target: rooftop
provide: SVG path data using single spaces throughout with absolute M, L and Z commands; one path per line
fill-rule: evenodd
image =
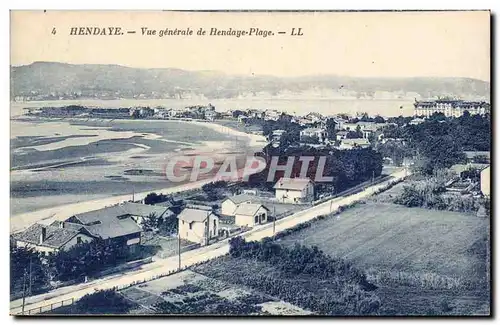
M 102 239 L 116 238 L 136 233 L 142 232 L 142 228 L 130 217 L 122 219 L 116 217 L 112 218 L 108 218 L 104 223 L 97 224 L 90 226 L 83 227 L 93 235 L 101 238 Z
M 240 195 L 236 195 L 228 197 L 227 198 L 226 200 L 229 200 L 236 204 L 239 204 L 245 202 L 251 201 L 256 199 L 256 197 L 251 195 L 245 194 L 238 194 Z
M 305 128 L 307 129 L 303 129 L 301 132 L 307 133 L 318 132 L 324 132 L 325 130 L 326 129 L 318 128 Z
M 363 138 L 356 138 L 354 139 L 343 139 L 342 142 L 344 144 L 359 144 L 357 145 L 365 144 L 369 144 L 369 141 L 367 139 Z
M 490 158 L 490 152 L 488 151 L 464 151 L 465 154 L 469 159 L 477 157 L 484 156 L 488 158 Z
M 186 221 L 189 222 L 205 222 L 208 216 L 212 216 L 218 218 L 217 214 L 216 216 L 212 211 L 198 209 L 190 208 L 186 208 L 182 210 L 182 212 L 176 217 L 180 220 Z
M 299 190 L 303 190 L 308 184 L 312 182 L 309 178 L 287 178 L 283 177 L 278 180 L 274 186 L 275 189 L 280 189 Z
M 107 222 L 104 220 L 111 219 L 116 219 L 117 217 L 130 215 L 143 217 L 148 216 L 153 213 L 159 217 L 163 215 L 168 209 L 167 207 L 148 205 L 136 203 L 129 202 L 125 202 L 125 203 L 104 208 L 75 215 L 76 218 L 81 221 L 82 224 L 87 225 L 100 221 L 102 223 Z
M 63 228 L 58 227 L 49 225 L 34 224 L 22 232 L 15 234 L 14 239 L 37 245 L 49 247 L 58 249 L 72 239 L 72 238 L 81 233 L 79 230 Z M 39 243 L 41 234 L 44 227 L 46 228 L 46 235 L 45 240 L 41 244 Z
M 261 207 L 262 207 L 267 210 L 268 210 L 266 207 L 261 204 L 243 203 L 238 206 L 234 212 L 234 216 L 235 215 L 254 216 Z

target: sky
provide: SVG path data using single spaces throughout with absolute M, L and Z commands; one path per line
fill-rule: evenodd
M 147 11 L 11 11 L 11 65 L 23 65 L 38 61 L 53 61 L 78 64 L 116 64 L 133 67 L 148 68 L 177 68 L 189 70 L 216 70 L 229 74 L 254 75 L 297 76 L 327 74 L 361 77 L 465 77 L 490 81 L 490 13 L 486 11 L 426 12 L 304 12 L 300 13 L 280 12 L 172 12 Z M 201 27 L 209 33 L 211 28 L 245 30 L 252 28 L 273 31 L 275 35 L 266 37 L 258 36 L 199 36 L 195 33 Z M 70 35 L 71 27 L 121 27 L 125 34 L 118 36 L 94 36 Z M 193 36 L 159 36 L 158 31 L 167 29 L 193 29 Z M 141 35 L 142 26 L 157 31 L 157 35 Z M 301 28 L 303 36 L 290 36 L 291 28 Z M 135 30 L 135 34 L 125 33 Z M 277 34 L 282 30 L 287 34 Z

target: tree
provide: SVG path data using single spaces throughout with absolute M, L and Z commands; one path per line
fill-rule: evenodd
M 380 115 L 376 115 L 373 120 L 376 123 L 385 123 L 385 119 L 381 116 Z
M 350 131 L 346 134 L 346 138 L 349 139 L 363 138 L 363 134 L 360 130 L 358 124 L 356 131 Z
M 128 300 L 116 291 L 112 289 L 108 289 L 106 290 L 100 290 L 91 294 L 87 294 L 77 301 L 73 307 L 82 313 L 91 314 L 126 314 L 131 309 L 138 306 Z
M 153 212 L 154 213 L 150 213 L 148 216 L 144 217 L 141 225 L 144 231 L 152 231 L 158 229 L 158 228 L 161 223 L 160 218 Z
M 45 286 L 49 283 L 49 279 L 47 271 L 43 264 L 43 255 L 31 248 L 15 247 L 11 244 L 10 249 L 10 287 L 11 293 L 23 291 L 24 277 L 26 275 L 26 289 L 27 291 L 30 287 L 32 291 L 31 293 L 35 293 Z M 31 284 L 29 282 L 31 278 Z
M 133 119 L 137 119 L 141 118 L 140 111 L 136 109 L 132 112 L 132 117 Z
M 334 119 L 330 118 L 328 120 L 327 118 L 326 124 L 327 138 L 330 140 L 335 140 L 336 138 L 336 126 L 337 124 Z
M 154 205 L 154 204 L 163 202 L 170 201 L 172 200 L 172 196 L 161 194 L 163 193 L 158 194 L 154 192 L 152 192 L 147 195 L 144 200 L 144 204 L 150 205 Z
M 126 260 L 129 254 L 127 246 L 115 241 L 107 242 L 95 238 L 92 242 L 78 244 L 67 250 L 51 253 L 47 257 L 47 264 L 54 279 L 64 281 L 76 279 L 80 277 L 91 275 L 96 273 L 107 267 L 114 266 Z
M 241 115 L 245 116 L 245 113 L 243 111 L 239 110 L 236 110 L 232 111 L 232 116 L 233 118 L 237 118 Z

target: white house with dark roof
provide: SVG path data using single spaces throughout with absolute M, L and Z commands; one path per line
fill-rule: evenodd
M 64 223 L 54 223 L 50 225 L 45 225 L 36 223 L 31 226 L 22 232 L 13 235 L 17 247 L 33 248 L 40 252 L 56 252 L 64 250 L 68 250 L 77 244 L 91 241 L 95 239 L 91 234 L 82 227 L 70 228 L 64 227 Z
M 268 218 L 269 209 L 262 204 L 252 203 L 240 203 L 234 212 L 235 220 L 235 224 L 239 226 L 244 226 L 251 227 L 255 225 L 262 224 L 267 222 Z
M 293 204 L 309 202 L 314 200 L 314 185 L 312 181 L 308 178 L 287 178 L 283 177 L 278 180 L 274 186 L 276 199 L 280 202 L 285 203 L 295 203 Z
M 224 215 L 230 215 L 230 216 L 234 215 L 234 212 L 240 203 L 251 203 L 253 199 L 254 200 L 255 200 L 255 196 L 250 195 L 246 194 L 241 194 L 237 195 L 231 196 L 222 201 L 221 206 L 221 213 Z
M 180 238 L 196 243 L 199 243 L 203 245 L 207 244 L 207 238 L 209 240 L 218 236 L 219 224 L 219 216 L 214 213 L 211 209 L 206 209 L 190 207 L 185 207 L 177 217 L 178 219 L 178 233 Z
M 129 210 L 125 209 L 119 205 L 109 207 L 74 215 L 64 222 L 64 228 L 75 228 L 82 227 L 92 235 L 92 236 L 108 242 L 118 243 L 134 251 L 141 242 L 141 237 L 142 229 L 134 220 Z

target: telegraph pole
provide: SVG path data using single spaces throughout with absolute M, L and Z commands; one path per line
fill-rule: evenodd
M 275 238 L 275 231 L 276 221 L 276 217 L 275 206 L 273 206 L 273 241 Z
M 180 229 L 178 229 L 178 269 L 180 272 L 181 268 L 181 242 L 180 233 Z
M 32 296 L 32 257 L 30 256 L 29 273 L 29 286 L 28 295 Z
M 25 308 L 25 304 L 26 288 L 26 268 L 24 269 L 23 278 L 23 288 L 22 305 L 22 315 L 24 315 Z
M 209 245 L 209 240 L 210 236 L 209 238 L 210 221 L 209 216 L 210 218 L 210 212 L 208 212 L 206 220 L 206 245 Z

